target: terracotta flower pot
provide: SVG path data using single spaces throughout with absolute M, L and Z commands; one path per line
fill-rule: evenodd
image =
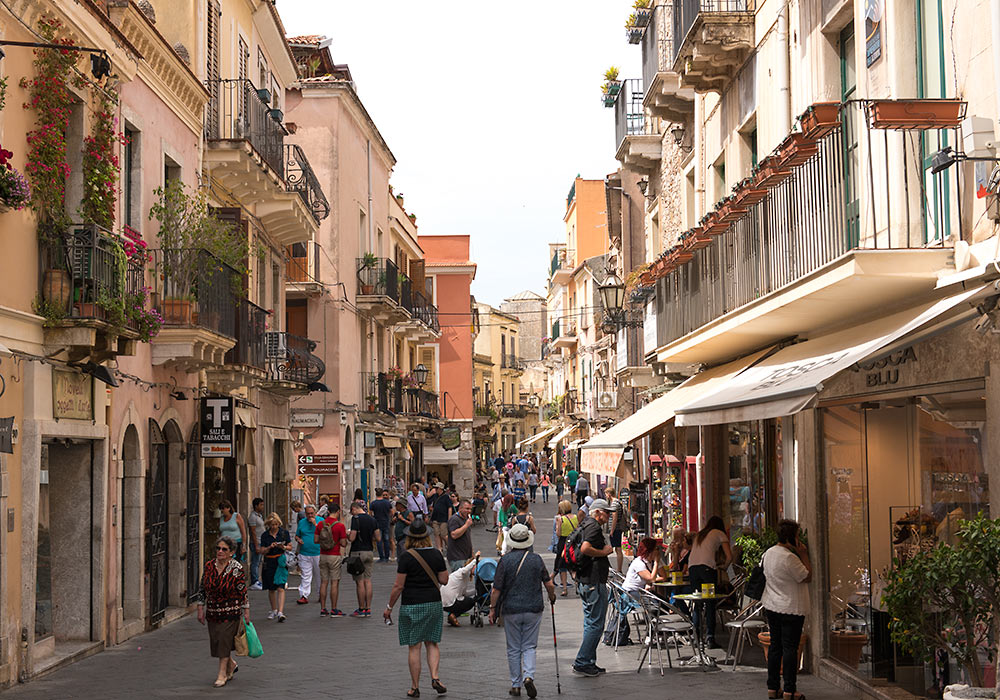
M 165 299 L 162 303 L 162 314 L 165 324 L 174 325 L 191 325 L 192 316 L 191 301 L 180 299 Z
M 819 140 L 840 126 L 840 102 L 818 102 L 810 106 L 799 118 L 803 133 L 809 140 Z
M 914 100 L 876 100 L 871 102 L 867 108 L 871 126 L 880 129 L 910 129 L 957 128 L 965 116 L 967 103 L 957 99 L 918 99 Z
M 704 249 L 710 245 L 712 240 L 712 235 L 702 228 L 692 230 L 690 235 L 686 242 L 688 249 L 693 250 L 691 251 Z
M 758 640 L 764 652 L 765 658 L 766 660 L 768 657 L 770 642 L 770 635 L 768 631 L 763 631 L 758 634 Z M 808 634 L 804 633 L 801 636 L 798 651 L 798 666 L 801 668 L 804 651 L 808 638 Z
M 361 291 L 362 295 L 372 295 L 374 292 L 374 285 L 368 284 L 361 284 Z
M 43 298 L 52 305 L 64 312 L 68 307 L 71 295 L 71 285 L 68 271 L 63 269 L 49 269 L 44 273 L 43 282 Z
M 831 633 L 831 655 L 852 669 L 857 668 L 860 660 L 863 648 L 868 642 L 868 635 L 863 633 L 844 630 L 836 630 Z
M 803 164 L 818 152 L 818 143 L 808 140 L 803 133 L 796 132 L 788 135 L 778 148 L 778 164 L 781 169 L 790 169 Z

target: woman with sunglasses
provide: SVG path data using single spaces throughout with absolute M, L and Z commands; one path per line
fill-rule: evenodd
M 219 660 L 218 675 L 213 687 L 223 687 L 239 669 L 232 656 L 235 646 L 235 639 L 241 628 L 242 620 L 249 622 L 249 602 L 243 566 L 233 557 L 238 544 L 230 537 L 222 535 L 216 543 L 214 559 L 206 562 L 198 595 L 197 617 L 200 623 L 208 625 L 211 655 Z

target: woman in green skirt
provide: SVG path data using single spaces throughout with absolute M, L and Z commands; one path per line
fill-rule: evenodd
M 400 646 L 409 646 L 408 661 L 412 684 L 407 697 L 420 697 L 419 682 L 421 669 L 420 650 L 421 643 L 425 646 L 432 687 L 441 695 L 447 691 L 438 678 L 440 655 L 439 644 L 442 632 L 443 616 L 440 587 L 448 582 L 447 565 L 440 551 L 432 547 L 426 523 L 421 519 L 415 519 L 407 529 L 405 551 L 397 556 L 397 576 L 384 615 L 386 622 L 391 622 L 391 612 L 397 600 L 402 596 L 398 629 Z

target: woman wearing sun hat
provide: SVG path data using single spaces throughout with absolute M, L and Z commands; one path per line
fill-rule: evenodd
M 556 599 L 554 584 L 540 556 L 530 550 L 534 542 L 534 534 L 525 524 L 514 524 L 507 535 L 512 550 L 502 557 L 497 566 L 491 598 L 490 621 L 495 622 L 499 614 L 503 616 L 511 684 L 510 696 L 520 696 L 522 685 L 530 699 L 536 697 L 537 691 L 534 683 L 536 651 L 544 604 L 542 593 L 544 587 L 552 604 Z
M 428 527 L 424 519 L 416 518 L 407 529 L 405 549 L 398 557 L 397 574 L 384 615 L 386 622 L 391 621 L 391 612 L 397 600 L 402 597 L 398 629 L 399 642 L 401 646 L 409 646 L 408 661 L 412 685 L 407 697 L 420 697 L 419 682 L 421 670 L 420 647 L 424 645 L 433 688 L 440 694 L 447 692 L 438 676 L 440 657 L 439 643 L 441 639 L 443 622 L 443 611 L 440 587 L 448 583 L 449 577 L 446 563 L 441 552 L 432 546 Z

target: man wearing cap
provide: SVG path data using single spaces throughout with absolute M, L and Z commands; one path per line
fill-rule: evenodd
M 596 665 L 597 648 L 603 633 L 608 602 L 607 582 L 609 569 L 608 557 L 614 549 L 605 539 L 602 528 L 609 520 L 610 506 L 606 500 L 598 498 L 591 503 L 588 516 L 580 522 L 583 538 L 581 549 L 582 561 L 576 577 L 578 594 L 583 604 L 584 618 L 583 640 L 573 665 L 574 672 L 593 678 L 606 670 Z
M 510 551 L 500 559 L 496 570 L 490 604 L 490 621 L 494 624 L 499 614 L 503 616 L 511 687 L 509 695 L 520 696 L 522 686 L 529 698 L 536 698 L 537 692 L 533 679 L 535 674 L 537 641 L 544 609 L 542 587 L 546 589 L 549 602 L 554 604 L 556 597 L 554 584 L 540 556 L 530 550 L 534 542 L 534 535 L 526 525 L 518 523 L 509 530 Z
M 441 481 L 434 484 L 436 496 L 430 506 L 430 519 L 435 538 L 435 545 L 445 554 L 448 542 L 448 522 L 452 514 L 453 507 L 450 495 L 446 493 L 445 486 Z

